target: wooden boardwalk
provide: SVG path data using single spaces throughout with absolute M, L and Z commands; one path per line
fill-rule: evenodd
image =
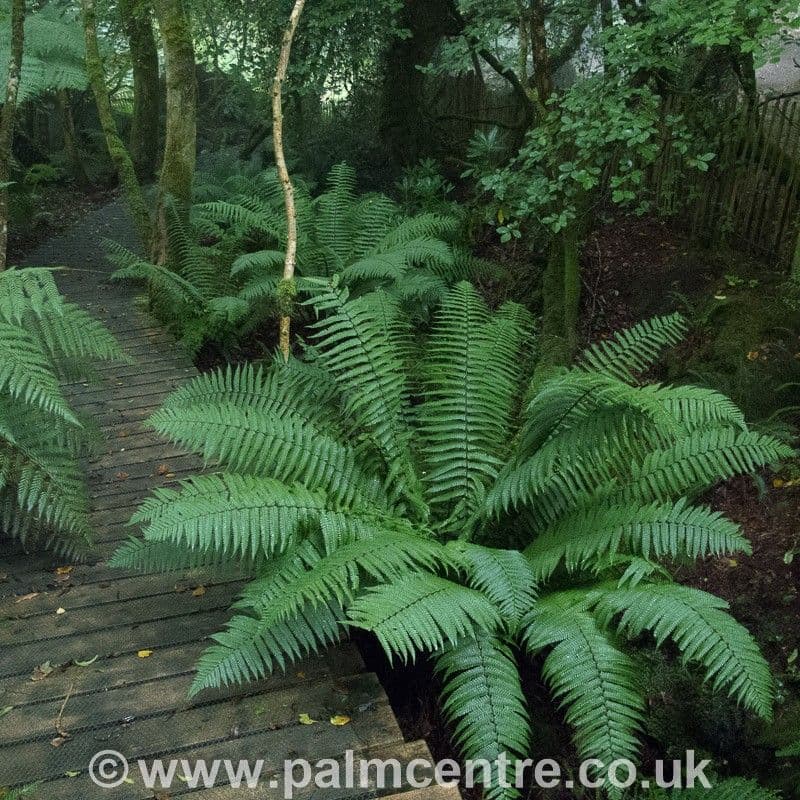
M 87 469 L 96 537 L 95 564 L 71 566 L 46 555 L 28 555 L 0 539 L 0 616 L 0 787 L 43 782 L 31 797 L 49 800 L 188 797 L 192 800 L 283 797 L 268 781 L 282 771 L 284 759 L 343 759 L 347 750 L 372 758 L 430 758 L 424 742 L 405 743 L 385 694 L 375 675 L 367 672 L 356 648 L 349 643 L 258 684 L 187 698 L 193 667 L 210 634 L 223 626 L 239 585 L 234 582 L 211 582 L 198 573 L 141 576 L 110 569 L 104 562 L 131 530 L 125 525 L 134 509 L 153 487 L 171 484 L 200 467 L 198 459 L 167 444 L 141 425 L 166 395 L 196 372 L 168 335 L 134 305 L 134 289 L 107 281 L 109 268 L 99 251 L 98 236 L 125 238 L 131 229 L 122 208 L 115 204 L 94 212 L 80 225 L 48 243 L 27 260 L 30 265 L 60 264 L 72 268 L 58 276 L 63 293 L 109 325 L 133 363 L 103 366 L 101 383 L 78 383 L 67 388 L 74 407 L 99 423 L 105 440 Z M 114 749 L 129 759 L 264 759 L 266 782 L 256 789 L 194 788 L 178 779 L 168 791 L 147 789 L 134 765 L 127 781 L 110 791 L 92 783 L 87 768 L 94 753 Z M 410 800 L 454 800 L 456 791 L 437 789 L 297 790 L 296 798 L 364 798 L 390 796 Z M 346 726 L 330 724 L 334 715 L 350 717 Z M 300 724 L 301 715 L 308 715 L 315 723 Z

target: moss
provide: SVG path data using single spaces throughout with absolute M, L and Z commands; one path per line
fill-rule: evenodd
M 278 285 L 276 294 L 277 296 L 277 304 L 278 312 L 281 317 L 292 317 L 297 294 L 297 288 L 294 280 L 282 279 Z

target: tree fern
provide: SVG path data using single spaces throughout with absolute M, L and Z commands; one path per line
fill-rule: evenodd
M 300 360 L 221 370 L 193 381 L 170 397 L 151 421 L 161 433 L 201 453 L 225 473 L 192 478 L 176 490 L 159 490 L 139 511 L 146 542 L 125 544 L 115 562 L 130 566 L 232 563 L 255 573 L 236 606 L 236 615 L 202 659 L 193 690 L 261 677 L 357 628 L 373 632 L 391 658 L 407 661 L 430 653 L 442 678 L 445 713 L 466 758 L 490 758 L 527 752 L 531 717 L 520 688 L 519 668 L 532 657 L 573 730 L 580 754 L 609 761 L 637 756 L 646 709 L 630 640 L 653 634 L 656 646 L 669 638 L 709 683 L 751 711 L 767 717 L 772 700 L 770 677 L 753 641 L 712 596 L 673 584 L 663 561 L 750 551 L 739 527 L 691 498 L 718 480 L 757 469 L 792 452 L 775 439 L 750 431 L 733 403 L 703 388 L 638 385 L 636 377 L 683 329 L 678 316 L 647 322 L 584 354 L 580 364 L 536 383 L 522 402 L 536 347 L 531 316 L 513 303 L 492 312 L 473 287 L 460 283 L 443 289 L 429 327 L 413 332 L 406 305 L 381 272 L 364 272 L 353 285 L 311 276 L 305 310 L 316 315 Z M 340 169 L 315 210 L 325 214 L 326 262 L 381 265 L 406 270 L 391 249 L 443 233 L 446 223 L 435 217 L 405 221 L 386 232 L 394 206 L 376 196 L 356 197 L 351 171 Z M 340 236 L 338 228 L 355 207 L 366 222 L 362 237 Z M 264 254 L 240 266 L 243 272 L 268 268 L 274 257 Z M 514 791 L 493 787 L 488 797 L 512 798 Z

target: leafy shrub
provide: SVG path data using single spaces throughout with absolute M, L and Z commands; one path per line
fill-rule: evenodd
M 651 631 L 657 646 L 672 640 L 687 662 L 697 663 L 710 683 L 759 716 L 770 717 L 773 694 L 770 672 L 754 640 L 727 612 L 724 600 L 675 583 L 659 561 L 750 550 L 737 525 L 689 499 L 714 482 L 790 455 L 787 446 L 748 429 L 738 409 L 725 397 L 705 389 L 638 384 L 635 377 L 683 333 L 683 320 L 676 315 L 642 324 L 584 352 L 576 367 L 560 370 L 535 386 L 520 410 L 532 339 L 530 315 L 515 303 L 491 313 L 475 289 L 463 281 L 446 293 L 428 336 L 416 342 L 398 297 L 382 290 L 350 299 L 347 290 L 329 286 L 310 301 L 318 314 L 305 361 L 277 362 L 271 369 L 231 368 L 197 378 L 171 396 L 150 421 L 158 432 L 220 465 L 218 473 L 192 477 L 177 490 L 158 490 L 135 514 L 145 533 L 116 552 L 115 565 L 149 570 L 238 563 L 258 576 L 245 588 L 229 626 L 201 658 L 191 692 L 226 683 L 254 680 L 338 639 L 351 627 L 372 631 L 390 656 L 404 661 L 431 653 L 443 681 L 443 707 L 464 756 L 489 759 L 527 755 L 531 721 L 519 678 L 519 663 L 535 658 L 556 701 L 565 709 L 581 757 L 635 757 L 646 708 L 634 658 L 624 643 Z M 506 799 L 516 793 L 496 786 L 486 796 Z
M 86 494 L 78 459 L 86 444 L 85 427 L 67 403 L 58 380 L 85 374 L 85 364 L 92 359 L 117 359 L 123 356 L 110 332 L 80 308 L 64 301 L 57 290 L 50 270 L 29 268 L 0 272 L 0 349 L 3 355 L 0 365 L 0 528 L 25 543 L 36 540 L 61 553 L 78 554 L 89 544 Z

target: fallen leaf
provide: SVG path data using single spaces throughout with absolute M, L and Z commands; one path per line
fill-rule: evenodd
M 66 613 L 66 609 L 62 608 L 64 607 L 58 607 L 55 613 L 58 615 L 62 615 Z
M 759 352 L 760 351 L 754 350 L 747 352 L 747 360 L 752 362 L 753 361 L 757 360 L 759 356 Z
M 305 679 L 306 675 L 305 672 L 301 671 L 296 672 L 296 676 L 297 678 L 302 680 Z
M 66 736 L 60 735 L 51 740 L 50 743 L 52 747 L 56 748 L 60 747 L 67 741 L 68 737 Z
M 335 726 L 345 726 L 351 722 L 351 717 L 344 715 L 336 715 L 330 718 L 330 723 Z
M 195 588 L 192 592 L 193 597 L 202 597 L 206 592 L 206 588 L 201 585 Z
M 63 566 L 55 568 L 55 575 L 67 575 L 72 572 L 74 567 L 70 565 L 71 566 Z
M 781 488 L 785 485 L 785 481 L 779 478 L 775 478 L 774 480 L 773 478 L 772 484 L 774 488 Z
M 81 773 L 78 771 L 71 770 L 64 773 L 65 777 L 73 778 L 78 776 Z
M 170 472 L 170 468 L 168 464 L 162 464 L 157 467 L 156 474 L 163 476 Z
M 120 481 L 124 481 L 130 477 L 129 473 L 122 471 L 115 473 L 115 478 Z
M 151 649 L 142 649 L 137 652 L 137 657 L 142 659 L 150 657 L 154 651 Z
M 723 294 L 715 294 L 714 297 L 714 299 L 719 300 L 723 300 L 727 299 L 727 296 Z
M 31 677 L 32 682 L 41 681 L 55 671 L 55 667 L 49 660 L 37 666 L 36 666 Z
M 38 596 L 40 594 L 37 592 L 33 592 L 28 594 L 27 594 L 16 599 L 14 603 L 19 603 L 31 600 Z
M 299 723 L 305 725 L 314 725 L 317 721 L 311 718 L 309 714 L 305 713 L 301 713 L 298 718 Z
M 728 566 L 732 568 L 738 567 L 738 561 L 735 559 L 731 558 L 727 560 Z
M 99 657 L 99 653 L 92 658 L 86 661 L 82 661 L 74 660 L 73 664 L 80 667 L 87 667 L 96 662 Z

